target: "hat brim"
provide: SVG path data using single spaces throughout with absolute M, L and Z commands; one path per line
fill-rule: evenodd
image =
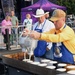
M 44 16 L 46 14 L 41 14 L 43 15 L 32 15 L 36 18 L 38 18 Z
M 51 17 L 50 20 L 52 21 L 56 21 L 60 19 L 57 17 Z
M 48 13 L 50 12 L 46 12 L 46 13 L 39 15 L 32 15 L 36 18 L 38 18 L 43 16 L 47 14 Z
M 36 18 L 38 18 L 44 15 L 44 14 L 40 15 L 32 15 Z

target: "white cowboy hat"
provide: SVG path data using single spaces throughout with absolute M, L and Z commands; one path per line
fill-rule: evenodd
M 48 13 L 50 12 L 47 12 L 45 13 L 43 9 L 37 9 L 36 11 L 36 15 L 32 15 L 37 18 L 38 18 Z

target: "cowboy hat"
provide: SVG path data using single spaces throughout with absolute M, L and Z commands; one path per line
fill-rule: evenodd
M 45 13 L 43 9 L 37 9 L 36 11 L 36 15 L 32 15 L 37 18 L 38 18 L 45 15 L 45 14 L 50 13 L 48 12 Z

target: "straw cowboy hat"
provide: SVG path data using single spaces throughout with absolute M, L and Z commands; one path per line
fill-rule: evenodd
M 32 15 L 36 18 L 38 18 L 45 15 L 45 14 L 50 13 L 48 12 L 45 13 L 43 9 L 37 9 L 36 11 L 36 15 Z

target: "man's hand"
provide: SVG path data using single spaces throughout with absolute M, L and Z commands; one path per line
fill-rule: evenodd
M 35 39 L 37 39 L 41 37 L 41 33 L 40 33 L 36 31 L 30 31 L 32 32 L 28 35 L 31 37 Z
M 25 28 L 23 32 L 23 36 L 27 36 L 27 35 L 31 37 L 32 38 L 37 39 L 41 37 L 41 33 L 40 33 L 36 31 L 31 31 L 26 28 Z
M 29 35 L 30 31 L 30 29 L 29 31 L 26 27 L 23 31 L 23 36 L 25 36 Z

